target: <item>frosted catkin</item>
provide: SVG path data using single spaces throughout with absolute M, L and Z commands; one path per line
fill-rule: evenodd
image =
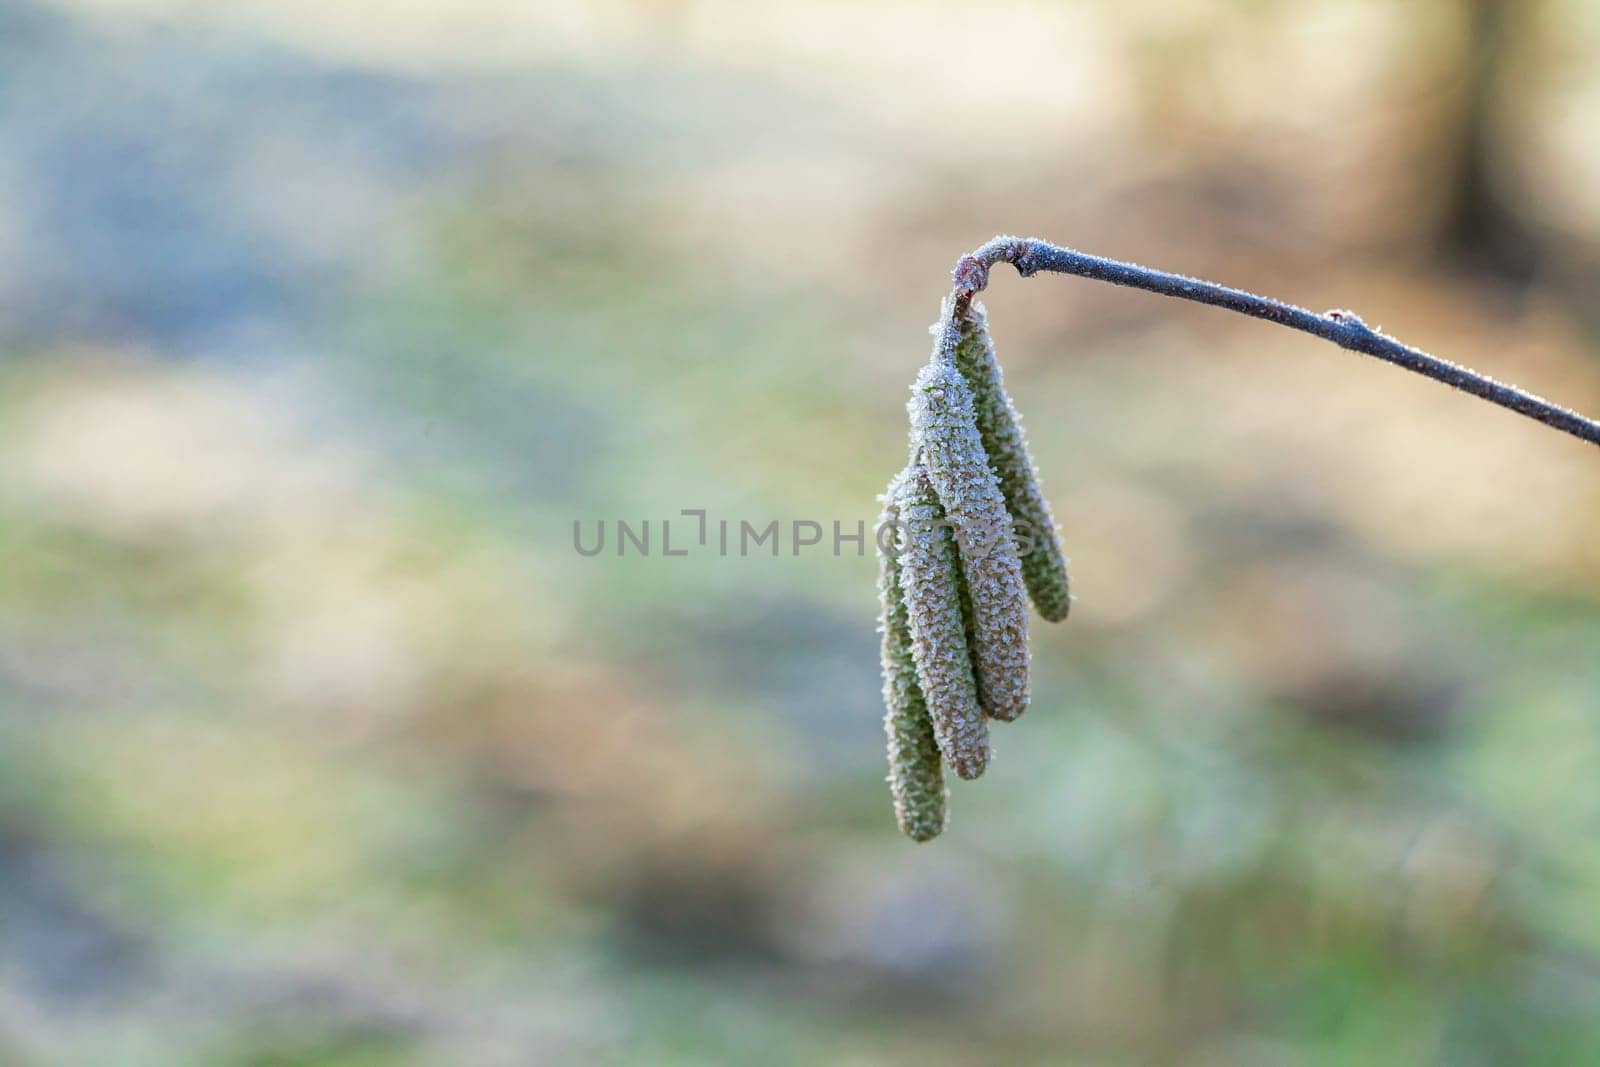
M 1067 618 L 1071 601 L 1066 561 L 1049 503 L 1043 494 L 1017 413 L 1003 385 L 1003 374 L 995 355 L 982 305 L 974 303 L 958 324 L 961 332 L 954 351 L 955 365 L 972 391 L 974 412 L 980 438 L 1010 514 L 1032 544 L 1020 560 L 1022 576 L 1030 597 L 1042 617 L 1053 622 Z
M 899 511 L 895 499 L 910 472 L 908 468 L 892 479 L 882 500 L 885 504 L 878 528 L 881 657 L 890 784 L 898 826 L 906 836 L 917 842 L 929 841 L 943 831 L 946 821 L 947 797 L 940 754 L 929 714 L 917 678 L 907 609 L 901 588 L 898 539 Z
M 897 562 L 917 678 L 940 753 L 958 776 L 968 779 L 979 777 L 987 766 L 990 751 L 987 725 L 979 701 L 962 611 L 961 587 L 963 579 L 956 540 L 927 472 L 920 463 L 913 463 L 907 478 L 899 486 L 896 499 L 903 541 Z
M 972 656 L 982 708 L 993 718 L 1012 721 L 1026 709 L 1029 697 L 1028 611 L 1025 588 L 1011 518 L 977 429 L 971 392 L 953 361 L 952 349 L 943 346 L 952 331 L 942 330 L 932 359 L 917 376 L 908 408 L 911 419 L 913 449 L 920 449 L 927 473 L 957 537 L 971 608 Z

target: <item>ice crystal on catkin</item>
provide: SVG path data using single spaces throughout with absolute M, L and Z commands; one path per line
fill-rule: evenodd
M 954 364 L 952 350 L 943 346 L 951 331 L 942 329 L 932 360 L 919 372 L 909 405 L 914 449 L 920 449 L 927 473 L 957 537 L 971 606 L 972 656 L 983 710 L 996 719 L 1013 720 L 1025 710 L 1029 699 L 1028 610 L 1019 556 L 1009 513 L 976 425 L 971 391 Z
M 945 826 L 947 797 L 940 754 L 931 720 L 917 678 L 907 609 L 901 587 L 898 535 L 899 513 L 895 498 L 910 471 L 906 469 L 891 481 L 883 499 L 885 506 L 878 528 L 879 592 L 881 612 L 881 656 L 885 709 L 884 726 L 888 747 L 889 777 L 897 821 L 901 831 L 914 841 L 927 841 L 938 835 Z
M 1003 385 L 1003 375 L 994 352 L 982 304 L 973 304 L 959 322 L 960 334 L 954 352 L 956 366 L 972 392 L 974 411 L 980 438 L 1012 518 L 1028 545 L 1021 557 L 1021 573 L 1029 594 L 1040 615 L 1050 622 L 1067 618 L 1071 602 L 1066 564 L 1052 512 L 1042 491 L 1017 413 Z
M 959 777 L 970 779 L 982 775 L 989 758 L 988 730 L 978 695 L 962 609 L 962 569 L 956 539 L 925 467 L 914 462 L 907 477 L 899 486 L 896 499 L 902 541 L 897 559 L 916 674 L 940 753 Z

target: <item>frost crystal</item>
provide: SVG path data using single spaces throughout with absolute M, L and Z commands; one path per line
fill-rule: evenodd
M 959 324 L 961 337 L 954 350 L 955 365 L 970 388 L 979 435 L 1013 520 L 1031 546 L 1021 557 L 1021 573 L 1034 606 L 1047 621 L 1061 621 L 1068 616 L 1071 601 L 1066 563 L 1051 509 L 1042 492 L 1018 416 L 1003 385 L 1003 378 L 986 325 L 986 313 L 981 304 L 973 304 Z
M 903 540 L 898 557 L 899 573 L 917 678 L 940 752 L 959 777 L 970 779 L 983 774 L 989 758 L 988 728 L 978 698 L 962 607 L 962 571 L 956 538 L 925 468 L 915 462 L 899 486 L 896 501 Z

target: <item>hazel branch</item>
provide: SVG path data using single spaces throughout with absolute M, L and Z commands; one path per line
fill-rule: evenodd
M 1367 326 L 1360 317 L 1349 311 L 1333 310 L 1320 314 L 1281 301 L 1206 281 L 1093 255 L 1030 238 L 998 236 L 958 260 L 952 273 L 958 320 L 975 294 L 987 286 L 990 268 L 997 262 L 1010 262 L 1024 278 L 1041 271 L 1074 275 L 1219 307 L 1313 334 L 1347 349 L 1369 355 L 1483 399 L 1592 444 L 1600 445 L 1600 423 L 1518 388 L 1404 344 Z

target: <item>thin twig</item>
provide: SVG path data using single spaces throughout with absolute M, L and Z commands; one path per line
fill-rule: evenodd
M 1369 355 L 1469 393 L 1590 443 L 1600 445 L 1600 424 L 1540 397 L 1406 345 L 1370 328 L 1352 311 L 1332 310 L 1320 315 L 1294 305 L 1214 283 L 1088 254 L 1035 239 L 999 236 L 959 260 L 952 273 L 955 283 L 956 320 L 976 293 L 987 287 L 989 268 L 997 262 L 1010 262 L 1024 278 L 1040 271 L 1070 274 L 1224 308 L 1312 334 L 1354 351 Z

